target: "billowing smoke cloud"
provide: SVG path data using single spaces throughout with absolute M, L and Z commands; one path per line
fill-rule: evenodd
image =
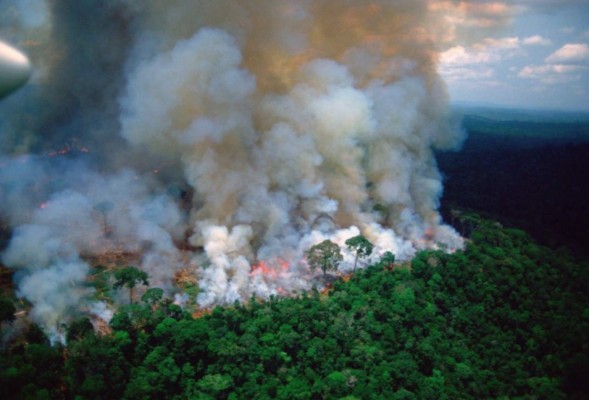
M 354 226 L 372 241 L 389 245 L 402 258 L 410 257 L 416 248 L 442 242 L 456 249 L 462 241 L 451 229 L 441 226 L 437 208 L 442 186 L 432 153 L 432 146 L 446 146 L 457 141 L 457 131 L 448 125 L 444 88 L 435 73 L 435 47 L 427 28 L 426 3 L 383 2 L 368 5 L 352 1 L 347 8 L 336 2 L 263 2 L 236 8 L 219 1 L 214 6 L 184 6 L 183 12 L 168 14 L 169 9 L 150 11 L 158 21 L 147 21 L 160 46 L 130 68 L 128 83 L 121 100 L 122 135 L 134 146 L 142 146 L 154 152 L 165 152 L 182 161 L 186 181 L 194 190 L 191 244 L 204 247 L 210 265 L 201 269 L 201 304 L 206 305 L 243 298 L 254 292 L 272 292 L 275 279 L 267 283 L 246 279 L 253 260 L 267 260 L 279 271 L 279 259 L 286 258 L 293 270 L 304 255 L 306 237 L 336 237 L 338 229 Z M 212 17 L 200 23 L 188 17 L 201 12 Z
M 181 1 L 156 2 L 112 1 L 47 2 L 30 0 L 32 13 L 24 12 L 17 1 L 6 1 L 10 12 L 4 17 L 14 29 L 0 32 L 29 51 L 37 70 L 32 84 L 0 105 L 3 158 L 0 175 L 1 217 L 12 227 L 12 237 L 3 255 L 3 263 L 17 270 L 18 293 L 33 304 L 32 317 L 52 331 L 77 310 L 97 308 L 85 283 L 92 257 L 120 249 L 140 255 L 140 266 L 149 272 L 152 284 L 174 293 L 173 276 L 181 267 L 193 272 L 200 288 L 198 304 L 208 306 L 308 289 L 316 283 L 303 255 L 310 246 L 328 238 L 343 246 L 347 238 L 361 233 L 376 245 L 375 257 L 390 250 L 400 259 L 410 258 L 419 248 L 461 248 L 462 240 L 450 227 L 443 225 L 437 211 L 442 185 L 432 150 L 456 145 L 462 134 L 448 118 L 446 91 L 435 70 L 439 46 L 454 34 L 441 12 L 463 3 L 423 1 Z M 346 253 L 340 270 L 350 270 L 354 256 Z
M 43 324 L 54 337 L 60 337 L 59 328 L 66 318 L 81 309 L 96 308 L 98 304 L 92 304 L 92 291 L 86 281 L 90 267 L 87 260 L 98 255 L 110 252 L 141 254 L 141 266 L 149 273 L 151 281 L 155 286 L 171 289 L 174 274 L 181 266 L 181 255 L 174 242 L 180 240 L 185 230 L 181 211 L 169 196 L 155 192 L 147 180 L 142 179 L 133 172 L 123 170 L 114 175 L 104 175 L 82 170 L 81 166 L 68 162 L 66 171 L 50 170 L 47 175 L 60 176 L 61 184 L 68 188 L 51 194 L 46 201 L 33 208 L 27 222 L 15 228 L 10 242 L 3 255 L 3 262 L 16 270 L 16 279 L 18 283 L 18 294 L 33 303 L 32 317 Z M 4 188 L 11 186 L 3 175 L 2 183 Z M 36 160 L 28 160 L 34 170 L 42 168 L 34 165 Z M 14 210 L 20 208 L 13 204 Z M 12 193 L 6 193 L 9 199 Z

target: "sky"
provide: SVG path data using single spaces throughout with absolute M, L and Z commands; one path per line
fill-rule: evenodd
M 437 19 L 445 19 L 450 29 L 438 34 L 440 54 L 439 72 L 447 84 L 452 103 L 469 103 L 533 109 L 556 109 L 589 111 L 589 0 L 422 0 Z M 13 4 L 20 14 L 24 28 L 42 25 L 46 8 L 44 0 L 0 0 L 0 4 Z M 2 28 L 6 18 L 0 16 L 0 34 L 9 32 Z M 18 39 L 18 34 L 13 38 L 8 35 L 7 39 Z
M 467 2 L 471 4 L 493 4 L 498 13 L 504 13 L 500 26 L 488 35 L 476 38 L 462 37 L 440 54 L 439 72 L 447 83 L 452 103 L 500 106 L 530 109 L 589 110 L 589 0 L 526 0 L 509 2 Z M 488 25 L 489 20 L 471 18 L 469 24 Z

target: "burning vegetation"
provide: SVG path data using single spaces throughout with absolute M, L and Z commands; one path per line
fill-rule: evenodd
M 373 262 L 389 251 L 400 260 L 408 260 L 421 248 L 456 250 L 464 245 L 461 236 L 442 222 L 437 210 L 442 186 L 432 150 L 459 144 L 463 134 L 449 117 L 445 87 L 436 71 L 437 51 L 448 44 L 452 33 L 442 15 L 453 7 L 432 7 L 429 1 L 399 2 L 281 1 L 234 2 L 225 0 L 142 4 L 121 0 L 97 7 L 57 2 L 39 12 L 38 26 L 23 31 L 22 42 L 38 72 L 30 89 L 0 110 L 4 154 L 0 174 L 1 217 L 13 233 L 2 255 L 3 264 L 14 270 L 18 295 L 32 304 L 30 317 L 51 333 L 94 303 L 100 291 L 86 284 L 99 264 L 109 271 L 131 264 L 148 274 L 151 286 L 161 288 L 170 299 L 204 308 L 246 300 L 254 296 L 289 295 L 310 289 L 319 282 L 307 251 L 327 240 L 342 249 L 336 274 L 348 273 L 357 266 L 358 249 L 348 250 L 345 241 L 360 235 L 374 246 L 365 263 Z M 124 298 L 98 296 L 112 307 Z M 319 268 L 326 274 L 337 264 L 323 264 Z
M 463 252 L 464 238 L 443 222 L 438 211 L 443 181 L 433 154 L 460 144 L 464 134 L 450 117 L 445 86 L 437 72 L 438 55 L 460 35 L 487 33 L 508 20 L 511 8 L 496 2 L 413 0 L 342 0 L 44 1 L 5 0 L 8 12 L 0 14 L 0 34 L 11 36 L 28 53 L 35 69 L 29 85 L 2 102 L 0 109 L 0 217 L 2 224 L 2 282 L 12 279 L 19 306 L 0 300 L 0 312 L 10 331 L 2 339 L 25 332 L 0 366 L 0 382 L 31 398 L 290 398 L 457 398 L 466 393 L 473 398 L 519 397 L 562 398 L 557 373 L 574 354 L 585 354 L 587 345 L 569 345 L 588 331 L 583 269 L 566 260 L 559 278 L 556 255 L 534 246 L 522 233 L 479 222 L 470 248 Z M 485 22 L 482 27 L 469 24 L 469 16 Z M 506 249 L 488 247 L 487 236 Z M 569 334 L 563 344 L 553 340 L 563 332 Z M 572 309 L 577 319 L 561 318 Z

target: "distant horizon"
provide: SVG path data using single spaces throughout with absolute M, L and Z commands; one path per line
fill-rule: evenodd
M 567 108 L 559 108 L 555 106 L 543 106 L 521 105 L 513 105 L 482 101 L 456 100 L 450 99 L 449 104 L 452 109 L 459 107 L 466 108 L 477 109 L 475 108 L 483 109 L 507 111 L 520 112 L 528 112 L 532 113 L 539 112 L 552 112 L 570 114 L 589 114 L 589 108 L 584 109 L 580 108 L 579 109 Z

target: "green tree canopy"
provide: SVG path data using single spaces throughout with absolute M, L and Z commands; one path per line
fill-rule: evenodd
M 113 286 L 116 290 L 124 286 L 129 289 L 130 297 L 130 303 L 133 303 L 133 289 L 139 284 L 149 285 L 147 273 L 136 268 L 132 266 L 127 266 L 127 267 L 117 270 L 114 275 L 116 280 Z
M 312 270 L 319 268 L 323 271 L 323 275 L 326 275 L 327 270 L 335 270 L 343 259 L 339 246 L 335 243 L 329 240 L 324 240 L 324 241 L 310 248 L 307 253 L 307 260 Z
M 388 251 L 382 255 L 380 263 L 381 262 L 385 267 L 390 267 L 391 269 L 395 261 L 395 256 L 392 252 Z
M 354 251 L 356 254 L 353 271 L 356 272 L 357 262 L 360 257 L 364 258 L 365 257 L 371 255 L 374 247 L 372 243 L 365 238 L 363 235 L 358 235 L 348 239 L 345 243 L 350 251 Z
M 95 335 L 87 319 L 74 320 L 68 331 L 67 347 L 52 347 L 40 328 L 33 324 L 22 338 L 9 339 L 0 351 L 0 384 L 9 399 L 228 399 L 440 399 L 589 399 L 586 375 L 589 370 L 589 272 L 587 261 L 578 261 L 560 250 L 554 251 L 534 243 L 524 232 L 480 220 L 466 248 L 449 254 L 436 250 L 419 251 L 412 259 L 389 268 L 394 256 L 385 252 L 379 263 L 357 270 L 355 279 L 335 279 L 325 296 L 316 290 L 293 297 L 272 297 L 264 301 L 253 296 L 250 303 L 219 307 L 196 318 L 165 298 L 155 309 L 145 302 L 120 306 L 110 322 L 111 334 Z M 160 290 L 147 290 L 145 299 L 158 299 Z
M 164 290 L 160 288 L 150 288 L 142 295 L 141 300 L 151 305 L 153 305 L 157 303 L 162 299 L 164 294 Z

